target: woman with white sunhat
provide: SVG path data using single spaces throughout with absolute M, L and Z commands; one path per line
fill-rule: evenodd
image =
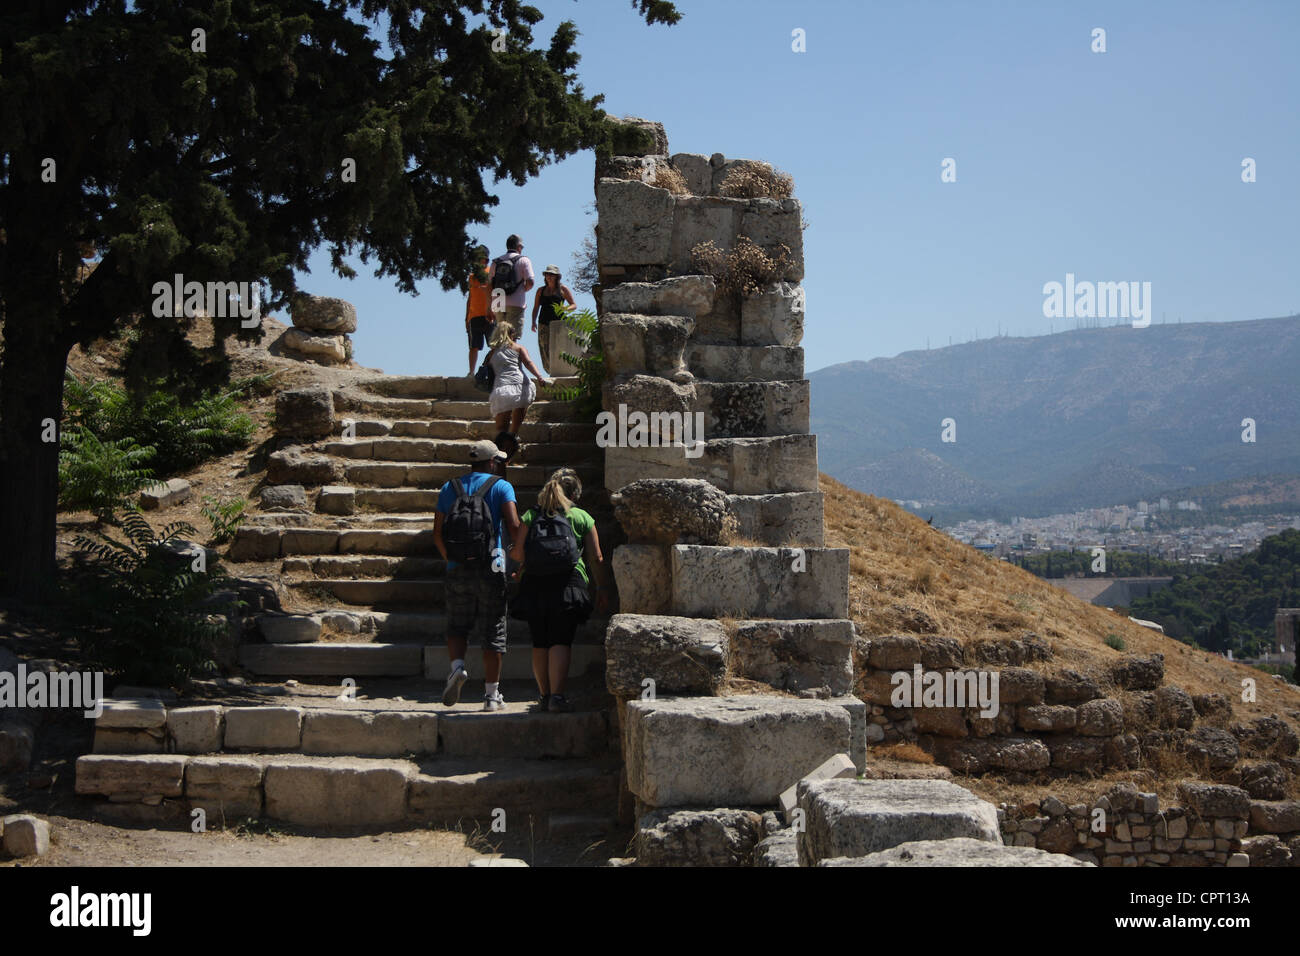
M 550 323 L 559 318 L 564 312 L 577 306 L 569 288 L 560 282 L 561 273 L 557 265 L 550 264 L 543 271 L 544 283 L 537 290 L 533 304 L 531 325 L 532 331 L 538 333 L 539 351 L 542 367 L 549 372 Z

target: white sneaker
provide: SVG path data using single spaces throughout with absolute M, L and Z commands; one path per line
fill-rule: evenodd
M 468 676 L 466 669 L 462 666 L 458 666 L 449 676 L 446 683 L 443 696 L 443 702 L 445 706 L 454 706 L 459 700 L 461 689 L 466 681 Z
M 497 711 L 505 709 L 506 703 L 499 690 L 497 693 L 489 697 L 485 697 L 484 706 L 484 711 Z

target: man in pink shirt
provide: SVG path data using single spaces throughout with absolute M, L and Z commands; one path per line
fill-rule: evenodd
M 503 318 L 512 330 L 514 342 L 521 341 L 523 334 L 523 315 L 526 305 L 526 295 L 535 285 L 533 268 L 529 259 L 522 254 L 523 244 L 519 236 L 512 234 L 507 239 L 507 253 L 494 260 L 490 272 L 492 288 L 492 309 L 497 315 L 498 322 Z

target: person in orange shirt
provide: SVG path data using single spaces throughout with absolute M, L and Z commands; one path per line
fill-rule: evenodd
M 469 373 L 471 377 L 475 374 L 478 355 L 492 331 L 493 316 L 490 310 L 490 300 L 491 290 L 487 269 L 490 253 L 487 247 L 480 247 L 478 251 L 480 258 L 480 266 L 469 276 L 469 292 L 466 309 L 465 322 L 469 345 Z

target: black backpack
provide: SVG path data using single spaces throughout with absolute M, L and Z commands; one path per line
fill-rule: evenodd
M 521 283 L 516 276 L 516 268 L 520 253 L 512 253 L 495 260 L 491 280 L 491 286 L 492 290 L 501 289 L 507 295 L 514 293 Z
M 525 540 L 525 567 L 528 572 L 540 575 L 549 575 L 569 572 L 576 566 L 580 557 L 579 546 L 571 524 L 566 515 L 541 513 L 534 517 Z
M 491 476 L 472 494 L 466 494 L 460 479 L 452 479 L 451 486 L 457 497 L 444 523 L 443 538 L 449 560 L 466 563 L 491 564 L 492 552 L 496 542 L 496 531 L 490 508 L 486 500 L 486 494 L 498 480 L 499 476 Z

